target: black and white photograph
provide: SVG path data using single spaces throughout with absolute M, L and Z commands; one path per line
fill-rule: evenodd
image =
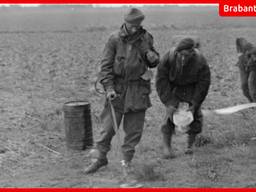
M 0 188 L 256 188 L 256 35 L 256 17 L 223 17 L 219 15 L 218 4 L 0 4 L 0 184 Z

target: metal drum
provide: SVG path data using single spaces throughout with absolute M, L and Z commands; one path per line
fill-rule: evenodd
M 72 101 L 64 104 L 63 110 L 64 110 L 65 135 L 66 137 L 66 144 L 68 148 L 78 150 L 83 150 L 92 146 L 93 144 L 93 136 L 92 127 L 91 114 L 90 105 L 88 102 L 84 101 Z

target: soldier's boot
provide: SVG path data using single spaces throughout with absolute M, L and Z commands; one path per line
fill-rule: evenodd
M 163 153 L 162 158 L 164 159 L 168 159 L 175 158 L 175 154 L 171 146 L 172 134 L 169 134 L 163 133 Z
M 133 166 L 132 168 L 131 162 L 130 162 L 123 160 L 122 159 L 121 163 L 123 174 L 123 183 L 119 186 L 122 188 L 137 188 L 142 187 L 142 183 L 141 185 L 137 180 L 135 176 Z
M 99 154 L 97 158 L 96 159 L 92 159 L 92 163 L 87 167 L 86 167 L 84 171 L 86 174 L 90 174 L 94 173 L 102 167 L 106 166 L 108 164 L 108 160 L 107 159 L 106 154 L 100 153 L 99 151 Z
M 187 148 L 185 152 L 185 154 L 192 155 L 193 153 L 193 145 L 195 141 L 196 137 L 196 134 L 190 134 L 188 135 L 187 144 Z

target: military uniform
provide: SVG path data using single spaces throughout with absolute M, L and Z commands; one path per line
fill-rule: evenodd
M 180 64 L 177 60 L 177 55 L 179 51 L 183 50 L 183 47 L 179 46 L 176 48 L 174 48 L 166 53 L 162 58 L 159 65 L 157 70 L 156 85 L 156 89 L 161 101 L 167 108 L 167 112 L 164 124 L 161 129 L 164 136 L 167 135 L 169 141 L 174 131 L 175 126 L 171 119 L 172 115 L 177 108 L 180 102 L 184 102 L 188 103 L 192 106 L 194 106 L 194 121 L 190 124 L 190 128 L 187 133 L 191 136 L 192 140 L 194 140 L 195 135 L 201 132 L 202 128 L 202 115 L 200 107 L 206 96 L 207 95 L 210 83 L 210 71 L 205 58 L 198 49 L 194 49 L 193 58 L 185 65 L 181 69 Z M 185 45 L 184 49 L 193 49 L 193 44 L 186 47 Z M 191 148 L 191 142 L 189 140 Z
M 245 39 L 243 38 L 237 38 L 236 41 L 236 45 L 237 51 L 240 55 L 238 59 L 237 65 L 239 68 L 241 82 L 241 86 L 243 93 L 251 103 L 256 101 L 256 47 Z
M 131 35 L 124 24 L 121 26 L 120 30 L 111 35 L 105 46 L 101 63 L 101 70 L 99 74 L 99 79 L 106 92 L 113 90 L 117 93 L 117 97 L 112 102 L 113 108 L 114 106 L 118 127 L 123 117 L 123 127 L 125 134 L 124 141 L 122 148 L 123 160 L 127 162 L 131 161 L 134 155 L 135 147 L 139 142 L 142 135 L 146 109 L 151 106 L 149 95 L 151 93 L 150 80 L 146 80 L 142 78 L 143 74 L 150 68 L 156 67 L 159 62 L 159 55 L 155 50 L 153 46 L 153 39 L 152 35 L 140 26 L 137 32 Z M 106 156 L 111 147 L 111 142 L 112 138 L 115 134 L 109 104 L 106 99 L 106 101 L 103 112 L 101 116 L 103 121 L 103 128 L 101 132 L 99 140 L 96 143 L 96 148 L 100 153 L 99 158 L 106 162 Z M 137 9 L 133 9 L 132 12 L 136 12 L 134 19 L 130 19 L 128 22 L 136 21 L 139 18 L 144 19 L 141 12 Z M 157 58 L 154 62 L 149 61 L 147 54 L 149 51 L 154 52 Z M 130 18 L 126 17 L 126 22 Z

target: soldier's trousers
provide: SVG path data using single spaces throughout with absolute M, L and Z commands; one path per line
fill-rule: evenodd
M 203 117 L 200 107 L 198 110 L 197 109 L 193 115 L 194 117 L 194 121 L 189 125 L 189 129 L 187 133 L 189 135 L 195 135 L 201 133 L 202 129 L 203 121 Z M 161 130 L 163 134 L 172 135 L 175 131 L 175 126 L 171 119 L 170 119 L 168 114 L 172 113 L 173 114 L 175 110 L 173 107 L 173 111 L 166 111 L 166 116 L 164 120 L 164 124 L 162 125 Z
M 123 117 L 123 126 L 124 132 L 125 134 L 123 143 L 118 143 L 118 145 L 122 145 L 121 148 L 122 148 L 123 160 L 127 161 L 131 161 L 134 155 L 135 151 L 135 147 L 139 142 L 141 139 L 144 124 L 145 116 L 145 110 L 137 112 L 131 112 L 125 113 L 123 114 L 117 111 L 115 111 L 118 128 L 120 124 Z M 111 148 L 111 141 L 115 133 L 113 125 L 112 114 L 111 116 L 110 106 L 106 105 L 102 113 L 102 122 L 103 126 L 101 131 L 99 140 L 97 140 L 96 145 L 96 147 L 100 152 L 102 158 L 106 158 L 106 156 L 108 152 Z
M 256 72 L 254 71 L 246 71 L 244 67 L 242 66 L 239 67 L 240 72 L 241 86 L 243 93 L 248 99 L 251 102 L 255 102 L 256 100 Z

